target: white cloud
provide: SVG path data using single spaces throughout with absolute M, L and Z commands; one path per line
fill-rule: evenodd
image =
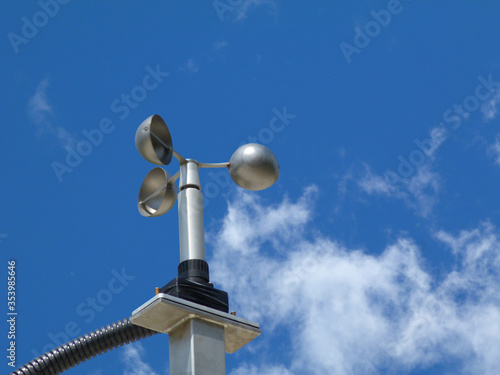
M 372 173 L 371 169 L 365 164 L 365 173 L 358 182 L 361 189 L 368 194 L 380 194 L 389 196 L 393 195 L 399 198 L 400 194 L 394 185 L 389 183 L 386 178 Z
M 245 19 L 251 10 L 258 7 L 263 5 L 268 6 L 274 8 L 276 8 L 276 4 L 275 0 L 244 0 L 240 3 L 242 4 L 236 8 L 237 11 L 236 16 L 236 20 L 240 20 Z
M 125 365 L 125 369 L 122 375 L 158 375 L 149 365 L 142 360 L 145 351 L 141 343 L 137 342 L 126 346 L 122 355 L 122 360 Z
M 489 149 L 489 153 L 495 158 L 495 164 L 500 165 L 500 136 L 497 136 L 494 144 L 491 145 Z
M 481 107 L 481 111 L 483 114 L 483 118 L 485 122 L 487 122 L 493 120 L 496 116 L 498 112 L 498 107 L 500 104 L 500 89 L 496 91 L 496 92 L 492 97 L 492 98 L 484 102 Z
M 214 51 L 218 51 L 221 50 L 227 46 L 227 42 L 222 40 L 223 41 L 219 41 L 215 42 L 213 47 Z
M 48 133 L 54 135 L 62 147 L 70 146 L 75 143 L 74 139 L 63 127 L 59 126 L 53 125 L 51 119 L 53 115 L 53 109 L 49 102 L 49 101 L 46 91 L 50 81 L 46 78 L 40 82 L 33 96 L 28 100 L 28 113 L 32 122 L 36 124 L 38 130 L 38 134 L 44 134 Z
M 283 366 L 269 366 L 257 367 L 253 365 L 244 364 L 235 370 L 231 371 L 230 375 L 294 375 Z
M 417 173 L 404 184 L 409 193 L 410 197 L 406 199 L 407 204 L 412 207 L 424 217 L 428 217 L 431 213 L 433 208 L 437 202 L 441 184 L 441 179 L 438 173 L 432 171 L 430 166 L 425 166 L 417 169 Z
M 185 69 L 193 73 L 197 73 L 199 69 L 198 65 L 196 63 L 193 59 L 189 59 L 186 63 L 185 65 Z
M 429 137 L 422 140 L 415 140 L 415 148 L 409 153 L 407 158 L 399 157 L 398 173 L 390 170 L 382 175 L 374 174 L 366 163 L 363 172 L 357 177 L 357 183 L 360 189 L 368 195 L 381 195 L 402 200 L 419 215 L 423 217 L 430 216 L 437 201 L 441 187 L 441 178 L 439 174 L 433 171 L 433 163 L 436 156 L 436 152 L 439 148 L 447 139 L 447 131 L 442 127 L 437 127 L 430 130 Z M 354 181 L 356 177 L 351 176 Z
M 47 77 L 39 84 L 34 95 L 29 99 L 29 108 L 30 114 L 35 122 L 39 122 L 44 121 L 47 115 L 52 114 L 52 107 L 49 105 L 46 90 L 49 84 Z
M 365 166 L 365 171 L 358 181 L 358 186 L 366 193 L 370 195 L 383 195 L 388 197 L 402 200 L 419 215 L 423 217 L 427 217 L 431 214 L 434 207 L 438 200 L 441 184 L 441 179 L 438 173 L 432 171 L 430 164 L 426 164 L 419 167 L 415 168 L 415 173 L 406 179 L 401 179 L 400 183 L 390 183 L 388 179 L 384 176 L 378 175 L 373 173 L 368 166 Z
M 496 229 L 490 223 L 455 235 L 442 231 L 437 232 L 435 239 L 450 247 L 456 257 L 456 262 L 438 278 L 427 270 L 418 248 L 410 238 L 401 237 L 378 255 L 355 249 L 348 249 L 332 239 L 317 233 L 311 225 L 312 209 L 316 188 L 311 188 L 296 202 L 285 201 L 275 206 L 264 206 L 254 194 L 242 193 L 230 205 L 221 229 L 213 235 L 212 245 L 214 253 L 210 262 L 213 280 L 223 289 L 229 292 L 231 306 L 240 316 L 260 322 L 265 334 L 254 340 L 259 352 L 253 366 L 243 365 L 231 375 L 278 374 L 399 374 L 441 363 L 457 363 L 452 373 L 476 375 L 500 373 L 498 350 L 500 343 L 500 240 Z M 280 349 L 288 351 L 287 356 L 277 355 L 273 349 L 274 342 L 280 342 Z

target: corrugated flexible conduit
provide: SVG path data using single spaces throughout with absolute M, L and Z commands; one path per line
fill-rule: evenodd
M 151 330 L 132 324 L 129 319 L 124 319 L 101 328 L 83 336 L 68 342 L 36 358 L 19 368 L 9 375 L 57 375 L 92 358 L 129 343 L 157 334 L 158 332 Z

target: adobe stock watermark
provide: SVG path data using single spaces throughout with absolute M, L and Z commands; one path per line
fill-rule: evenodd
M 134 280 L 135 276 L 127 274 L 125 268 L 122 268 L 120 272 L 114 269 L 111 272 L 112 277 L 108 282 L 106 287 L 100 290 L 93 297 L 88 297 L 76 306 L 75 311 L 78 316 L 86 323 L 90 323 L 95 319 L 96 315 L 104 310 L 113 300 L 115 296 L 123 291 L 130 281 Z M 31 351 L 35 358 L 75 338 L 83 332 L 79 323 L 75 321 L 70 321 L 65 324 L 63 331 L 55 333 L 50 332 L 46 335 L 50 342 L 44 346 L 40 354 L 34 347 Z
M 20 35 L 12 31 L 7 34 L 7 37 L 15 53 L 19 54 L 19 46 L 28 44 L 38 33 L 40 29 L 44 27 L 49 23 L 50 19 L 55 17 L 59 12 L 60 6 L 68 4 L 71 0 L 41 0 L 37 2 L 40 9 L 31 15 L 29 18 L 24 15 L 21 19 L 22 24 L 20 30 Z
M 239 147 L 244 144 L 249 143 L 260 143 L 266 145 L 271 143 L 274 139 L 276 133 L 279 133 L 286 129 L 292 120 L 296 118 L 295 114 L 288 113 L 286 105 L 281 111 L 276 108 L 271 109 L 274 116 L 270 119 L 268 126 L 260 129 L 255 136 L 248 136 L 246 140 L 240 143 Z M 226 170 L 209 171 L 208 175 L 212 179 L 203 185 L 203 207 L 207 207 L 210 200 L 216 198 L 221 192 L 221 190 L 226 188 L 230 185 L 232 180 Z
M 415 138 L 414 142 L 417 147 L 410 152 L 407 158 L 400 155 L 398 156 L 399 164 L 397 169 L 397 173 L 391 170 L 384 173 L 384 177 L 389 184 L 393 185 L 399 183 L 403 183 L 417 171 L 419 167 L 425 164 L 432 156 L 437 147 L 443 143 L 448 137 L 448 128 L 454 131 L 460 128 L 463 122 L 470 117 L 471 114 L 481 108 L 481 104 L 497 92 L 500 88 L 500 81 L 494 81 L 490 73 L 486 79 L 481 75 L 477 77 L 478 83 L 473 94 L 464 98 L 461 103 L 454 103 L 452 107 L 443 112 L 443 121 L 431 133 L 431 138 L 427 138 L 420 140 Z
M 356 26 L 354 29 L 355 34 L 353 38 L 353 44 L 350 44 L 344 41 L 339 44 L 340 49 L 342 52 L 347 63 L 351 63 L 353 54 L 360 54 L 371 42 L 375 38 L 381 33 L 382 29 L 387 27 L 390 23 L 393 17 L 394 16 L 400 14 L 404 9 L 404 8 L 400 0 L 388 0 L 386 7 L 387 8 L 377 11 L 373 9 L 369 12 L 373 19 L 367 22 L 361 27 Z M 405 0 L 409 2 L 413 0 Z
M 62 182 L 66 173 L 70 173 L 82 163 L 83 159 L 91 154 L 94 148 L 99 146 L 103 142 L 105 134 L 111 134 L 116 128 L 115 122 L 108 117 L 103 117 L 96 128 L 88 130 L 85 129 L 81 132 L 84 139 L 79 141 L 74 148 L 70 146 L 64 147 L 67 152 L 64 162 L 55 161 L 50 164 L 59 182 Z M 139 85 L 134 86 L 129 92 L 122 93 L 120 97 L 114 100 L 110 104 L 110 108 L 111 112 L 118 115 L 118 119 L 123 121 L 128 117 L 132 110 L 136 109 L 140 103 L 144 101 L 148 96 L 148 92 L 157 88 L 170 73 L 164 72 L 160 70 L 160 66 L 158 63 L 154 69 L 150 66 L 145 67 L 146 73 Z

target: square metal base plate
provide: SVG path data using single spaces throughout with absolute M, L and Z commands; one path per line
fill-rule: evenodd
M 199 319 L 223 326 L 225 335 L 225 351 L 231 354 L 239 349 L 261 334 L 260 326 L 259 324 L 224 312 L 182 299 L 165 294 L 160 293 L 135 310 L 134 310 L 130 319 L 133 324 L 147 328 L 155 331 L 169 334 L 185 322 L 191 319 Z

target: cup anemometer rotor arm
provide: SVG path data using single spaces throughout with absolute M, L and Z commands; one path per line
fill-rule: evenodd
M 275 155 L 266 146 L 255 143 L 246 144 L 238 148 L 231 157 L 229 162 L 217 163 L 205 163 L 184 157 L 174 150 L 171 134 L 164 120 L 158 115 L 152 115 L 142 122 L 136 132 L 135 141 L 137 149 L 144 159 L 156 165 L 168 165 L 174 156 L 179 162 L 180 170 L 172 176 L 161 167 L 154 168 L 146 176 L 141 186 L 138 201 L 138 209 L 141 215 L 148 217 L 159 217 L 170 210 L 178 200 L 179 225 L 180 263 L 178 267 L 178 277 L 161 288 L 160 292 L 168 294 L 223 311 L 228 312 L 228 297 L 226 292 L 214 288 L 209 279 L 209 268 L 205 258 L 203 211 L 203 200 L 199 175 L 199 168 L 228 168 L 228 172 L 235 183 L 245 189 L 255 191 L 263 190 L 273 185 L 279 177 L 279 166 Z M 178 190 L 174 182 L 179 179 Z

